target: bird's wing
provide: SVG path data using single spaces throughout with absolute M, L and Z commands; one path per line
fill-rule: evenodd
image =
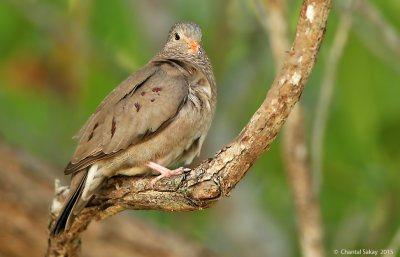
M 133 74 L 124 81 L 107 96 L 88 120 L 76 136 L 80 138 L 77 148 L 71 161 L 65 169 L 65 174 L 70 174 L 80 170 L 88 166 L 101 159 L 107 158 L 122 150 L 126 149 L 131 145 L 139 143 L 147 137 L 158 132 L 172 121 L 186 101 L 189 88 L 187 82 L 185 71 L 181 69 L 177 68 L 177 64 L 170 61 L 153 61 L 148 64 Z

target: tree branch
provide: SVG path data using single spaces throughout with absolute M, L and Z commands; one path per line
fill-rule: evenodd
M 96 196 L 77 218 L 70 231 L 55 238 L 49 238 L 48 256 L 75 256 L 79 248 L 79 236 L 86 228 L 92 219 L 102 219 L 115 214 L 126 209 L 148 209 L 168 211 L 192 211 L 210 207 L 223 196 L 228 196 L 230 192 L 264 151 L 268 149 L 280 130 L 290 111 L 299 98 L 315 64 L 324 35 L 328 16 L 332 0 L 305 0 L 302 7 L 293 44 L 279 74 L 273 83 L 264 101 L 237 138 L 217 152 L 214 158 L 205 161 L 189 173 L 179 176 L 164 179 L 157 184 L 153 190 L 150 186 L 150 178 L 124 177 L 115 177 L 108 180 Z M 53 222 L 59 208 L 52 208 L 52 212 L 50 226 Z M 60 205 L 57 196 L 52 207 Z M 59 190 L 58 196 L 62 195 L 63 190 Z
M 298 230 L 300 246 L 302 252 L 302 256 L 313 257 L 320 257 L 324 256 L 323 232 L 318 197 L 312 186 L 312 180 L 307 153 L 307 146 L 305 137 L 304 118 L 304 112 L 300 101 L 294 108 L 287 119 L 283 134 L 283 154 L 289 185 L 291 189 L 299 226 Z M 270 39 L 272 52 L 274 57 L 276 70 L 280 68 L 284 58 L 283 51 L 289 47 L 287 32 L 287 23 L 285 17 L 285 12 L 286 0 L 268 0 L 263 2 L 266 7 L 267 15 L 263 15 L 267 25 L 266 27 Z
M 302 256 L 313 257 L 320 257 L 324 256 L 323 231 L 318 196 L 312 186 L 312 178 L 308 159 L 304 123 L 305 125 L 304 112 L 301 102 L 298 102 L 290 114 L 286 122 L 283 133 L 283 154 L 289 185 L 291 189 L 298 220 L 298 229 L 299 239 Z M 268 15 L 263 15 L 267 25 L 266 27 L 270 39 L 272 52 L 274 57 L 276 70 L 280 69 L 284 56 L 284 50 L 288 49 L 289 45 L 287 33 L 287 23 L 285 17 L 285 12 L 286 0 L 267 0 L 263 2 Z
M 272 54 L 274 58 L 275 66 L 276 73 L 278 73 L 281 67 L 286 56 L 286 52 L 289 48 L 287 18 L 285 14 L 286 8 L 286 1 L 282 0 L 268 0 L 260 2 L 259 0 L 255 0 L 256 8 L 258 12 L 256 13 L 259 20 L 269 35 L 269 39 L 271 47 Z
M 313 257 L 323 257 L 325 254 L 323 239 L 323 231 L 321 219 L 321 215 L 318 195 L 313 188 L 312 181 L 311 171 L 308 158 L 308 153 L 305 137 L 305 130 L 304 126 L 305 122 L 304 115 L 300 104 L 296 105 L 287 121 L 284 133 L 284 154 L 285 164 L 298 218 L 300 246 L 302 252 L 302 256 Z
M 51 200 L 54 188 L 54 180 L 62 171 L 17 148 L 5 144 L 0 138 L 0 225 L 0 256 L 19 257 L 42 257 L 46 250 L 47 234 L 45 228 L 48 222 L 48 205 Z M 158 228 L 147 222 L 136 218 L 124 212 L 125 215 L 117 215 L 100 223 L 93 224 L 84 235 L 85 244 L 82 254 L 87 257 L 131 256 L 140 257 L 157 257 L 161 256 L 178 257 L 216 257 L 217 255 L 182 236 L 168 230 Z M 163 242 L 162 244 L 156 242 Z
M 345 9 L 341 15 L 338 27 L 331 47 L 328 56 L 325 67 L 326 67 L 317 104 L 316 113 L 313 126 L 311 141 L 311 162 L 313 177 L 313 188 L 318 195 L 322 179 L 323 144 L 325 130 L 330 103 L 332 98 L 337 67 L 338 67 L 338 63 L 342 55 L 343 50 L 347 42 L 348 35 L 352 25 L 352 15 L 354 6 L 358 0 L 354 1 Z

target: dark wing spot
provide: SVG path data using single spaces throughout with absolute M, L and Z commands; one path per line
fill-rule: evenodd
M 132 88 L 132 89 L 119 100 L 119 102 L 127 98 L 132 96 L 136 91 L 137 90 L 143 85 L 154 75 L 155 71 L 151 74 L 145 79 L 140 83 Z
M 153 98 L 149 101 L 154 102 L 156 100 Z
M 87 142 L 89 142 L 93 137 L 93 131 L 92 131 L 89 136 Z
M 87 142 L 89 142 L 93 137 L 95 129 L 98 127 L 98 123 L 96 123 L 93 128 L 93 129 L 88 138 Z
M 135 103 L 134 105 L 136 109 L 136 110 L 138 113 L 141 107 L 139 103 Z
M 156 87 L 152 89 L 153 92 L 157 92 L 162 91 L 162 88 Z
M 141 96 L 143 96 L 147 93 L 144 91 L 142 93 L 141 91 Z
M 114 116 L 112 120 L 111 135 L 111 139 L 113 137 L 115 133 L 116 127 L 115 117 Z

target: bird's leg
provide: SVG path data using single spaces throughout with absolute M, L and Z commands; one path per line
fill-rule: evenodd
M 175 175 L 179 175 L 186 171 L 190 171 L 190 169 L 182 167 L 176 168 L 178 169 L 171 170 L 163 166 L 153 162 L 149 161 L 145 163 L 146 166 L 160 173 L 160 175 L 151 180 L 151 186 L 154 187 L 155 183 L 160 180 L 160 179 L 169 177 Z

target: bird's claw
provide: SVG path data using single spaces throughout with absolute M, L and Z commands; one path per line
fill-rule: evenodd
M 150 183 L 152 189 L 154 186 L 157 182 L 163 178 L 167 178 L 176 175 L 180 175 L 191 171 L 191 169 L 182 167 L 179 167 L 179 168 L 172 170 L 166 169 L 168 168 L 158 170 L 156 170 L 160 172 L 160 175 L 152 179 Z
M 183 170 L 183 174 L 184 172 L 185 174 L 190 172 L 192 169 L 188 168 L 184 168 Z

